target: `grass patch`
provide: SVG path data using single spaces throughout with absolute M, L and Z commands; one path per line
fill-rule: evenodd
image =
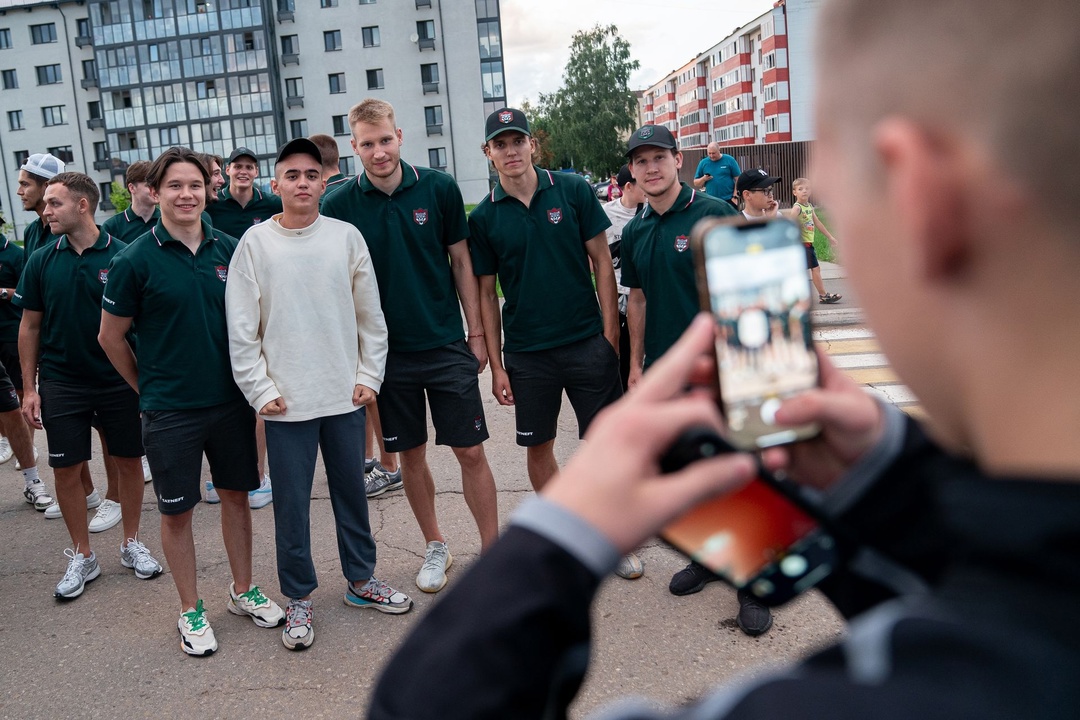
M 814 246 L 815 252 L 819 260 L 834 263 L 839 262 L 837 250 L 830 243 L 827 237 L 823 234 L 819 228 L 815 228 L 815 233 Z M 835 236 L 835 229 L 825 213 L 819 208 L 815 208 L 818 220 L 825 224 Z

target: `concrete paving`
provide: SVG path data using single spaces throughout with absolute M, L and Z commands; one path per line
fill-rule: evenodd
M 280 629 L 263 629 L 226 611 L 230 575 L 221 540 L 219 506 L 199 505 L 194 519 L 201 593 L 221 648 L 209 659 L 183 655 L 175 627 L 179 603 L 169 573 L 149 581 L 138 580 L 119 564 L 120 526 L 90 537 L 102 565 L 102 573 L 78 600 L 60 603 L 51 595 L 67 564 L 62 552 L 70 543 L 62 520 L 46 520 L 21 498 L 22 481 L 12 462 L 0 467 L 0 653 L 9 663 L 0 697 L 0 718 L 226 717 L 243 716 L 323 718 L 362 714 L 381 667 L 410 628 L 441 596 L 421 593 L 413 582 L 423 557 L 423 542 L 402 491 L 371 500 L 371 518 L 379 549 L 377 575 L 415 598 L 416 609 L 402 617 L 345 607 L 325 474 L 320 462 L 312 495 L 313 552 L 322 585 L 314 594 L 316 642 L 306 652 L 290 652 L 280 644 Z M 733 624 L 737 606 L 733 591 L 715 582 L 693 597 L 674 597 L 666 590 L 670 575 L 685 565 L 685 559 L 660 541 L 649 541 L 641 551 L 647 574 L 634 582 L 614 577 L 605 584 L 594 607 L 596 626 L 591 674 L 572 711 L 575 718 L 627 694 L 645 695 L 665 704 L 681 704 L 723 680 L 762 668 L 790 662 L 839 637 L 844 625 L 825 600 L 814 592 L 775 612 L 775 626 L 763 638 L 748 638 Z M 478 555 L 479 541 L 462 495 L 456 462 L 447 448 L 431 448 L 429 455 L 437 486 L 439 517 L 455 558 L 448 589 L 452 588 Z M 531 492 L 526 476 L 524 451 L 514 445 L 513 410 L 499 406 L 491 396 L 489 374 L 480 377 L 492 438 L 485 446 L 498 484 L 502 521 Z M 275 571 L 272 509 L 254 511 L 255 581 L 282 604 Z M 141 538 L 162 562 L 159 519 L 151 487 L 147 485 Z M 564 404 L 556 455 L 563 462 L 579 444 L 572 411 Z M 52 472 L 45 467 L 44 434 L 37 435 L 43 477 L 52 489 Z M 104 474 L 96 446 L 92 472 L 103 493 Z

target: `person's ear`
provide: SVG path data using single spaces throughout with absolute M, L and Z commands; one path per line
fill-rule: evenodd
M 874 146 L 883 171 L 886 198 L 890 208 L 882 221 L 898 223 L 904 231 L 900 234 L 904 241 L 910 241 L 916 272 L 922 279 L 933 282 L 961 274 L 969 262 L 971 249 L 968 219 L 967 195 L 963 192 L 962 169 L 957 147 L 947 138 L 935 135 L 912 121 L 904 118 L 887 118 L 879 123 L 873 134 Z

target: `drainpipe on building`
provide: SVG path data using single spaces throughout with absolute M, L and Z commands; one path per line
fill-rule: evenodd
M 59 4 L 55 7 L 60 13 L 63 19 L 64 31 L 64 37 L 68 40 L 66 46 L 69 69 L 69 75 L 71 79 L 73 104 L 75 107 L 75 118 L 81 155 L 85 174 L 89 175 L 92 165 L 87 162 L 83 134 L 81 117 L 77 95 L 75 89 L 76 75 L 74 69 L 71 51 L 70 35 L 68 33 L 68 20 L 62 8 Z M 98 212 L 98 208 L 94 208 L 94 213 Z
M 446 30 L 443 21 L 443 17 L 441 0 L 436 0 L 438 7 L 438 11 L 440 28 L 443 30 L 442 43 L 443 71 L 445 78 L 444 82 L 447 96 L 447 111 L 448 115 L 451 119 L 450 128 L 450 161 L 456 180 L 456 160 L 453 117 L 451 102 L 451 95 L 449 85 L 450 72 L 447 64 L 446 47 Z

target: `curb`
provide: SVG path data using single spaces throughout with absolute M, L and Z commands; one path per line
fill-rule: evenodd
M 812 310 L 810 314 L 812 323 L 817 328 L 823 327 L 861 324 L 865 323 L 865 318 L 861 308 L 835 308 L 837 309 L 819 310 Z

